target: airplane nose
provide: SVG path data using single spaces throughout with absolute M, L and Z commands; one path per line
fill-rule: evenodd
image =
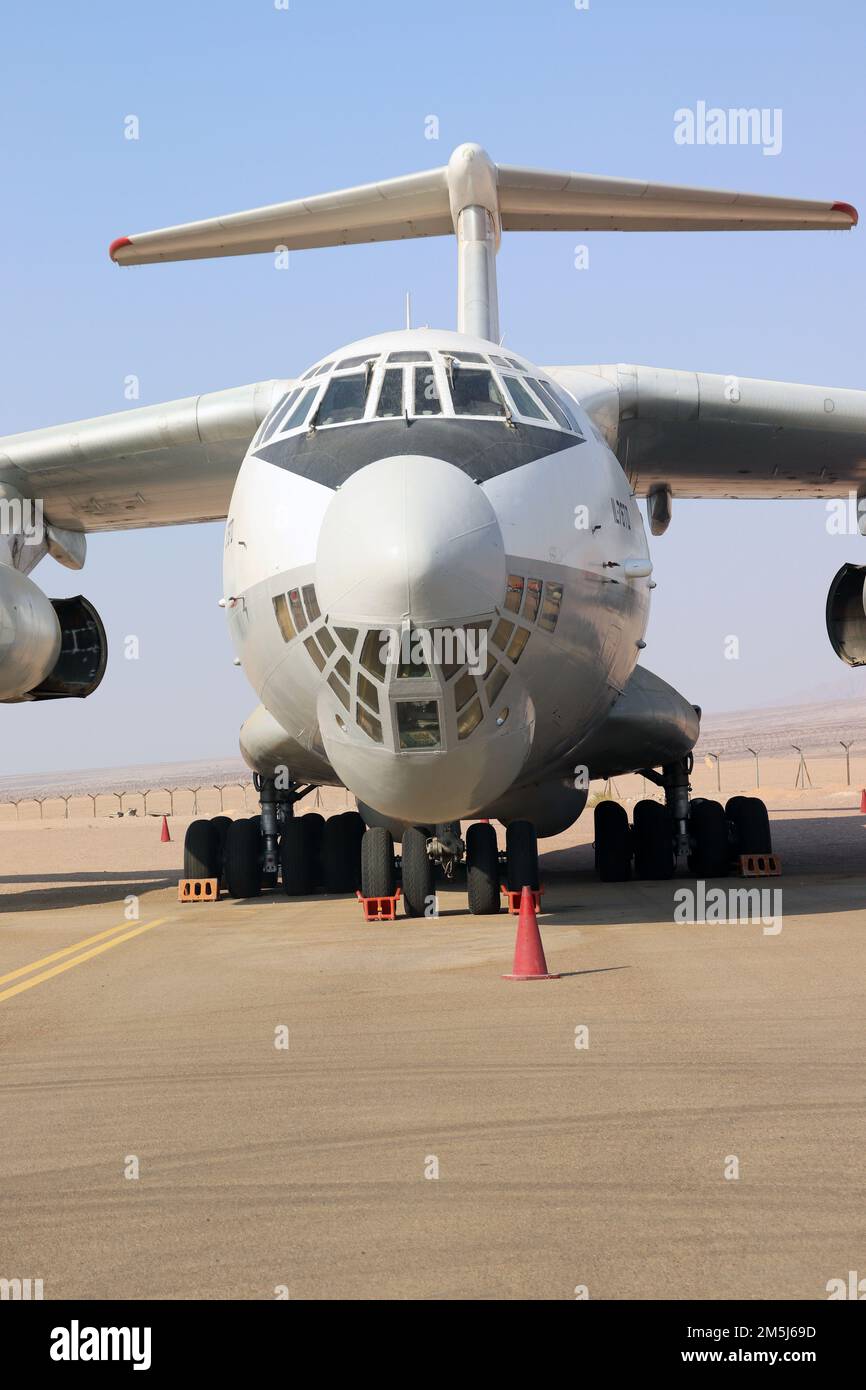
M 505 593 L 506 569 L 504 545 L 496 515 L 485 493 L 463 472 L 441 458 L 407 454 L 374 461 L 350 477 L 329 504 L 319 534 L 316 566 L 318 593 L 322 609 L 336 620 L 365 618 L 372 623 L 397 624 L 410 617 L 416 623 L 460 623 L 477 614 L 491 612 Z
M 330 501 L 320 528 L 316 561 L 316 593 L 328 625 L 349 635 L 347 653 L 317 695 L 318 722 L 327 756 L 342 782 L 362 801 L 393 819 L 414 825 L 457 819 L 489 803 L 511 785 L 530 751 L 534 716 L 527 693 L 516 672 L 504 686 L 497 682 L 495 707 L 485 684 L 487 630 L 506 593 L 507 573 L 504 543 L 495 512 L 485 493 L 461 470 L 437 457 L 410 455 L 383 458 L 354 473 Z M 429 636 L 473 629 L 478 651 L 461 656 L 446 675 L 444 654 L 407 672 L 400 661 L 382 655 L 383 629 L 395 633 L 427 628 Z

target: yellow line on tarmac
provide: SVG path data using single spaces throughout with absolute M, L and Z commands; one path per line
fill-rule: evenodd
M 131 939 L 172 919 L 168 917 L 163 917 L 130 930 L 86 951 L 31 978 L 0 992 L 0 1002 L 46 981 L 104 952 L 120 943 Z M 22 967 L 1 978 L 0 983 L 25 973 L 52 959 L 71 952 L 118 929 L 114 928 L 82 941 L 76 946 L 69 947 L 29 966 Z
M 128 921 L 114 926 L 28 964 L 0 976 L 0 985 L 37 969 L 65 956 L 75 952 L 118 932 L 131 929 Z

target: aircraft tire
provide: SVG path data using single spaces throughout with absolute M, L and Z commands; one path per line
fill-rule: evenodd
M 343 822 L 351 827 L 353 832 L 360 841 L 366 829 L 365 822 L 359 812 L 355 810 L 351 810 L 340 813 L 339 817 Z
M 663 880 L 671 878 L 674 872 L 674 858 L 671 821 L 666 806 L 651 799 L 645 799 L 635 805 L 633 815 L 634 878 L 644 880 Z
M 726 817 L 734 824 L 738 854 L 772 854 L 772 842 L 769 818 L 765 803 L 757 797 L 732 797 L 725 806 Z
M 303 896 L 309 893 L 313 885 L 311 854 L 313 847 L 314 833 L 305 823 L 306 817 L 288 819 L 284 824 L 280 840 L 280 865 L 283 891 L 289 896 Z
M 327 894 L 339 894 L 345 891 L 345 868 L 344 861 L 347 830 L 340 816 L 333 816 L 328 819 L 323 830 L 321 846 L 321 857 L 323 873 L 323 887 Z
M 183 877 L 188 879 L 219 878 L 221 871 L 221 859 L 216 832 L 211 821 L 206 819 L 192 821 L 186 831 L 184 839 L 183 864 Z
M 395 895 L 395 867 L 393 838 L 389 830 L 375 826 L 366 829 L 361 845 L 361 892 L 364 897 L 389 897 Z
M 490 915 L 499 913 L 501 906 L 501 893 L 499 877 L 499 855 L 495 828 L 489 823 L 473 823 L 468 829 L 466 837 L 466 854 L 468 901 L 469 911 L 474 915 Z
M 631 847 L 627 815 L 623 806 L 614 801 L 602 801 L 597 804 L 594 811 L 594 837 L 596 870 L 601 881 L 608 882 L 620 882 L 628 879 L 631 859 Z
M 341 814 L 339 818 L 347 828 L 346 860 L 347 880 L 347 891 L 354 893 L 361 888 L 361 846 L 366 827 L 362 817 L 357 811 L 349 811 Z
M 306 812 L 298 819 L 305 827 L 307 838 L 309 861 L 309 891 L 324 886 L 324 873 L 322 855 L 322 843 L 326 821 L 324 816 L 317 812 Z
M 232 822 L 226 835 L 224 855 L 224 870 L 227 889 L 231 896 L 239 898 L 260 896 L 262 884 L 261 861 L 261 832 L 249 818 Z
M 728 820 L 723 806 L 719 802 L 707 799 L 702 799 L 691 806 L 690 825 L 693 847 L 689 860 L 691 870 L 700 878 L 721 877 L 727 876 L 729 869 L 730 850 L 728 832 Z
M 218 867 L 221 885 L 225 886 L 224 862 L 226 837 L 230 826 L 232 822 L 230 817 L 221 814 L 211 818 L 210 823 L 214 832 L 216 843 L 216 863 Z
M 509 891 L 518 892 L 525 886 L 537 891 L 539 885 L 537 837 L 533 823 L 525 820 L 515 820 L 506 827 L 506 880 Z
M 331 894 L 354 892 L 360 881 L 360 841 L 340 814 L 328 819 L 323 829 L 321 846 L 322 881 L 325 892 Z
M 404 917 L 424 917 L 430 899 L 434 896 L 434 880 L 433 865 L 427 854 L 427 836 L 424 830 L 418 827 L 410 827 L 404 832 L 402 842 L 402 867 L 401 876 Z

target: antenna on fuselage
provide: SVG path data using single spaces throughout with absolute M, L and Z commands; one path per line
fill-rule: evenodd
M 411 292 L 407 291 L 405 295 L 405 326 L 406 330 L 411 330 L 412 326 L 411 317 Z

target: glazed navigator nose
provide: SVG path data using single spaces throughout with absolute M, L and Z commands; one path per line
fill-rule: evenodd
M 501 604 L 507 579 L 504 546 L 497 518 L 485 494 L 466 473 L 441 459 L 418 455 L 387 457 L 364 467 L 347 480 L 328 507 L 320 530 L 316 564 L 319 603 L 331 618 L 397 624 L 410 617 L 416 623 L 457 624 Z

